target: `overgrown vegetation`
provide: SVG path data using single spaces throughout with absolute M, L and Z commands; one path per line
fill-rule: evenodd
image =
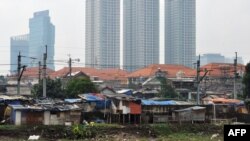
M 46 88 L 47 86 L 46 91 L 47 97 L 54 98 L 63 98 L 65 97 L 65 93 L 62 87 L 62 83 L 60 79 L 55 79 L 55 80 L 48 78 L 47 77 L 46 84 Z M 42 80 L 40 81 L 39 82 L 39 83 L 34 85 L 32 89 L 32 91 L 31 91 L 35 98 L 36 97 L 42 97 L 43 95 L 43 84 Z
M 62 98 L 60 99 L 67 98 L 76 98 L 78 94 L 87 93 L 92 93 L 97 92 L 97 88 L 95 86 L 89 79 L 85 78 L 74 78 L 72 79 L 67 83 L 65 88 L 62 87 L 62 81 L 59 79 L 51 80 L 53 79 L 47 78 L 46 84 L 47 90 L 46 88 L 47 97 L 54 98 Z M 35 97 L 42 97 L 43 93 L 43 84 L 41 80 L 39 83 L 34 85 L 32 89 L 32 93 L 34 96 Z
M 65 90 L 66 94 L 67 92 L 67 97 L 73 98 L 77 97 L 78 94 L 87 93 L 93 93 L 97 92 L 97 88 L 95 87 L 94 83 L 92 83 L 90 79 L 86 78 L 77 78 L 70 80 L 67 84 Z
M 42 125 L 36 126 L 24 126 L 4 125 L 0 125 L 0 130 L 1 136 L 14 137 L 21 139 L 27 139 L 31 135 L 40 135 L 42 140 L 55 140 L 59 139 L 70 140 L 121 140 L 125 139 L 130 140 L 147 140 L 150 138 L 160 141 L 160 140 L 169 141 L 177 141 L 175 140 L 184 141 L 197 141 L 201 140 L 206 141 L 210 141 L 211 135 L 219 133 L 219 137 L 215 138 L 215 140 L 222 140 L 223 134 L 223 126 L 218 126 L 210 124 L 181 124 L 183 125 L 175 124 L 163 124 L 141 125 L 126 125 L 126 126 L 114 124 L 94 124 L 93 126 L 89 125 L 84 125 L 62 126 L 46 126 Z

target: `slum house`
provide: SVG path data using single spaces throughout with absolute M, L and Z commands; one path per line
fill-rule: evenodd
M 98 122 L 102 122 L 107 121 L 108 118 L 107 117 L 108 113 L 110 113 L 110 109 L 111 101 L 104 96 L 103 94 L 95 93 L 90 93 L 86 94 L 79 94 L 78 96 L 82 99 L 83 103 L 82 108 L 83 106 L 82 113 L 81 121 L 85 120 L 89 122 L 91 121 Z
M 136 97 L 134 98 L 144 99 L 148 99 L 157 97 L 159 93 L 159 90 L 147 88 L 143 88 L 139 90 L 133 92 L 132 96 Z
M 196 105 L 190 102 L 181 101 L 169 100 L 142 100 L 142 104 L 141 102 L 142 108 L 142 122 L 145 123 L 161 123 L 172 122 L 176 122 L 175 118 L 174 120 L 173 117 L 173 112 L 176 110 L 188 108 Z M 206 107 L 205 111 L 205 120 L 208 121 L 212 120 L 214 111 L 213 110 L 213 105 L 203 105 L 201 106 Z M 218 115 L 220 116 L 224 114 L 225 114 L 225 112 L 229 111 L 229 108 L 227 104 L 226 107 L 222 107 L 225 105 L 220 105 L 215 109 L 218 111 Z
M 52 100 L 36 100 L 36 103 L 30 104 L 19 104 L 13 105 L 9 104 L 7 109 L 10 111 L 6 112 L 10 118 L 11 122 L 12 123 L 16 125 L 24 125 L 22 124 L 29 125 L 43 124 L 46 125 L 63 125 L 67 123 L 74 124 L 80 123 L 81 110 L 76 104 L 57 103 Z
M 115 90 L 109 87 L 105 87 L 101 89 L 100 93 L 103 94 L 107 95 L 111 94 L 113 94 L 111 95 L 116 94 Z
M 0 121 L 5 123 L 10 121 L 8 121 L 9 119 L 9 115 L 8 117 L 6 112 L 8 111 L 7 108 L 9 104 L 17 105 L 18 104 L 30 103 L 30 100 L 32 100 L 28 98 L 23 96 L 11 95 L 12 96 L 6 95 L 0 95 Z
M 82 108 L 76 103 L 81 103 L 82 102 L 78 99 L 65 99 L 65 101 L 64 101 L 57 99 L 36 99 L 36 103 L 34 104 L 41 106 L 45 109 L 46 112 L 44 117 L 45 123 L 45 125 L 63 125 L 67 123 L 68 124 L 75 124 L 80 123 L 81 113 Z
M 185 122 L 205 122 L 205 117 L 206 107 L 196 106 L 191 107 L 177 110 L 174 110 L 172 113 L 172 119 L 175 121 L 180 122 L 178 123 Z
M 107 98 L 111 100 L 111 103 L 109 119 L 109 123 L 124 123 L 122 124 L 129 123 L 141 123 L 141 100 L 139 99 L 135 99 L 133 96 L 124 94 L 116 94 L 112 95 L 105 95 Z

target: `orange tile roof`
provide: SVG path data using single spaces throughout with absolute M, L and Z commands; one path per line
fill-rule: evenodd
M 159 67 L 162 71 L 166 71 L 167 73 L 167 77 L 174 78 L 176 77 L 176 73 L 180 71 L 184 72 L 186 78 L 187 77 L 193 77 L 193 73 L 194 69 L 181 65 L 164 64 L 154 64 L 150 65 L 144 68 L 140 69 L 137 70 L 133 72 L 126 76 L 129 77 L 149 77 L 155 75 L 155 72 L 158 71 Z
M 128 73 L 128 72 L 125 71 L 120 69 L 99 69 L 84 67 L 72 67 L 72 73 L 74 72 L 81 71 L 87 75 L 93 77 L 95 76 L 100 78 L 102 80 L 125 80 Z M 69 68 L 67 67 L 65 67 L 61 69 L 57 71 L 56 71 L 50 75 L 51 78 L 62 77 L 66 76 L 69 72 Z
M 221 77 L 226 75 L 228 76 L 232 76 L 230 77 L 234 76 L 234 64 L 226 63 L 212 63 L 205 65 L 201 67 L 201 75 L 203 75 L 205 71 L 206 68 L 209 72 L 208 72 L 207 76 L 214 77 Z M 241 64 L 238 64 L 237 67 L 237 72 L 244 72 L 245 70 L 245 66 Z
M 29 67 L 28 69 L 27 67 L 25 71 L 24 71 L 22 76 L 24 77 L 37 78 L 39 77 L 39 67 Z M 47 68 L 46 71 L 47 73 L 45 74 L 49 75 L 55 71 L 49 68 Z M 41 76 L 42 74 L 42 69 L 41 71 Z
M 97 70 L 93 68 L 81 67 L 72 67 L 72 73 L 79 71 L 81 71 L 87 75 L 94 76 L 96 73 L 97 75 Z M 57 71 L 54 71 L 56 72 L 50 74 L 51 79 L 52 78 L 61 77 L 65 77 L 69 72 L 69 67 L 65 67 Z

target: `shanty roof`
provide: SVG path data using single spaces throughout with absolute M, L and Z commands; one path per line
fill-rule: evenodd
M 95 93 L 89 93 L 85 94 L 80 94 L 78 95 L 80 98 L 89 102 L 100 101 L 104 101 L 105 99 L 104 95 Z
M 69 103 L 78 103 L 82 101 L 80 98 L 76 98 L 78 99 L 64 99 L 64 102 Z
M 171 100 L 165 101 L 161 101 L 147 100 L 142 100 L 141 99 L 142 105 L 148 105 L 146 106 L 153 105 L 176 105 L 176 102 Z
M 173 110 L 176 112 L 181 112 L 195 110 L 201 110 L 206 109 L 206 107 L 194 106 L 193 107 L 185 108 L 186 109 Z
M 122 94 L 104 94 L 106 97 L 115 99 L 120 100 L 131 101 L 138 100 L 136 98 L 130 95 Z
M 29 99 L 23 96 L 22 96 L 18 95 L 20 96 L 16 95 L 11 96 L 5 95 L 0 95 L 0 101 L 3 100 L 27 100 Z
M 167 77 L 174 78 L 176 78 L 176 75 L 180 72 L 184 73 L 183 74 L 183 77 L 191 77 L 196 76 L 193 73 L 194 69 L 181 65 L 164 64 L 153 64 L 143 68 L 139 69 L 133 72 L 126 76 L 130 78 L 139 77 L 147 77 L 154 76 L 156 71 L 157 72 L 160 68 L 161 71 L 165 71 L 167 73 Z

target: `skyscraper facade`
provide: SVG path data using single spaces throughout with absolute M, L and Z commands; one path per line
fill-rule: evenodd
M 87 67 L 102 68 L 120 68 L 120 0 L 86 0 L 86 32 L 85 39 L 86 37 L 85 52 L 85 61 Z
M 23 35 L 13 36 L 10 38 L 10 64 L 11 62 L 10 69 L 10 73 L 12 74 L 16 74 L 17 72 L 17 67 L 19 51 L 22 56 L 28 56 L 29 54 L 29 35 L 27 34 Z M 30 63 L 28 58 L 24 57 L 21 58 L 21 64 L 23 65 L 27 65 L 27 67 Z
M 159 0 L 124 0 L 123 7 L 123 68 L 128 71 L 133 71 L 140 68 L 144 67 L 150 64 L 159 63 Z
M 34 57 L 38 59 L 38 61 L 43 61 L 43 55 L 45 52 L 46 51 L 45 46 L 47 46 L 47 67 L 54 70 L 55 69 L 54 62 L 54 53 L 55 33 L 55 27 L 51 22 L 49 15 L 49 11 L 47 10 L 43 11 L 36 12 L 34 13 L 33 18 L 29 19 L 29 57 Z
M 196 57 L 196 4 L 196 0 L 165 0 L 165 64 L 180 64 L 185 66 L 192 67 Z

